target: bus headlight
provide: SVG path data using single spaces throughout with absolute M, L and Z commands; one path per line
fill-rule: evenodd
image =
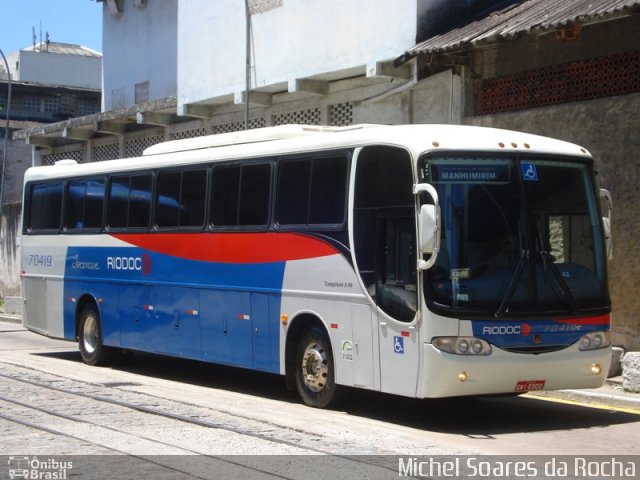
M 438 337 L 433 339 L 432 343 L 435 348 L 448 353 L 463 355 L 489 355 L 492 350 L 490 344 L 484 340 L 474 337 Z
M 608 331 L 604 331 L 600 332 L 591 332 L 584 335 L 580 338 L 579 343 L 579 348 L 581 351 L 594 350 L 608 347 L 610 344 L 610 335 Z

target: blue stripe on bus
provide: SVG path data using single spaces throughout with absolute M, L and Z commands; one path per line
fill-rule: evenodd
M 586 333 L 597 331 L 608 331 L 610 328 L 608 315 L 572 319 L 554 320 L 545 319 L 526 321 L 517 320 L 509 321 L 486 321 L 476 320 L 472 321 L 473 335 L 482 338 L 499 347 L 508 348 L 543 346 L 568 346 L 576 342 Z
M 89 295 L 99 302 L 104 341 L 107 345 L 252 368 L 279 373 L 279 320 L 282 286 L 286 262 L 247 264 L 233 264 L 195 261 L 152 252 L 135 247 L 70 247 L 67 253 L 64 294 L 65 298 L 64 323 L 65 338 L 74 339 L 76 303 L 83 295 Z

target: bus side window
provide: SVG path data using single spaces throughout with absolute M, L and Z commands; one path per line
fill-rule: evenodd
M 112 228 L 148 228 L 149 224 L 151 207 L 152 177 L 150 173 L 144 175 L 122 176 L 113 177 L 110 183 L 110 188 L 108 208 L 108 225 Z
M 276 205 L 276 220 L 279 225 L 337 225 L 343 223 L 345 211 L 348 159 L 345 155 L 335 157 L 316 157 L 312 159 L 303 159 L 283 160 L 278 167 L 278 181 Z
M 137 175 L 131 177 L 131 187 L 129 199 L 129 210 L 128 227 L 137 228 L 147 228 L 149 225 L 151 209 L 152 185 L 152 176 L 150 175 Z
M 262 226 L 268 223 L 270 191 L 271 180 L 270 175 L 270 164 L 243 165 L 242 174 L 240 196 L 239 225 L 254 226 Z
M 240 179 L 240 166 L 223 166 L 214 168 L 213 172 L 211 204 L 211 222 L 213 226 L 237 226 L 238 199 Z
M 156 217 L 155 224 L 159 227 L 201 227 L 204 222 L 207 175 L 207 170 L 196 170 L 198 171 L 175 172 L 159 172 L 156 191 Z
M 159 227 L 177 227 L 179 223 L 180 184 L 180 180 L 181 176 L 180 172 L 160 172 L 157 177 L 156 200 L 156 225 Z
M 104 200 L 104 180 L 100 179 L 93 179 L 89 180 L 81 180 L 69 181 L 67 189 L 67 196 L 65 202 L 65 228 L 69 230 L 96 229 L 102 227 L 102 220 Z
M 324 224 L 341 224 L 344 220 L 346 197 L 348 158 L 344 156 L 325 158 L 316 158 L 313 163 L 309 211 L 309 223 L 313 225 Z
M 201 227 L 204 223 L 207 180 L 207 170 L 197 170 L 195 171 L 187 171 L 182 174 L 180 212 L 180 226 L 185 227 Z
M 82 229 L 84 226 L 84 209 L 86 190 L 86 181 L 82 180 L 78 181 L 69 181 L 67 188 L 67 195 L 65 201 L 65 229 Z
M 211 210 L 211 222 L 214 227 L 235 226 L 266 226 L 269 218 L 271 174 L 271 165 L 266 163 L 237 166 L 224 166 L 215 168 L 213 172 Z
M 52 182 L 48 183 L 34 184 L 31 190 L 28 225 L 30 231 L 47 230 L 59 230 L 61 225 L 62 202 L 64 182 Z

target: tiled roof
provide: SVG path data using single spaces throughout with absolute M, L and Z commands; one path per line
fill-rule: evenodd
M 417 44 L 396 60 L 396 63 L 401 63 L 419 54 L 460 50 L 469 47 L 513 38 L 519 35 L 559 28 L 576 22 L 591 23 L 640 12 L 640 0 L 528 0 L 492 13 L 486 17 L 440 35 L 435 36 Z

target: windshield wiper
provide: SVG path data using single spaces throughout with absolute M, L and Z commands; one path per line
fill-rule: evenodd
M 552 277 L 556 282 L 569 306 L 573 313 L 579 312 L 575 303 L 575 299 L 571 291 L 569 286 L 565 280 L 554 262 L 555 258 L 549 251 L 540 251 L 539 254 L 543 264 L 543 271 L 546 272 L 548 267 Z
M 521 250 L 520 259 L 509 282 L 507 289 L 498 309 L 494 315 L 495 318 L 499 318 L 503 316 L 506 311 L 513 296 L 525 265 L 530 253 L 528 250 Z
M 509 282 L 507 289 L 497 310 L 494 314 L 495 319 L 502 317 L 507 310 L 514 294 L 523 270 L 530 256 L 530 251 L 524 248 L 525 244 L 523 237 L 523 234 L 520 222 L 517 223 L 518 231 L 518 239 L 520 250 L 520 257 L 517 265 Z

